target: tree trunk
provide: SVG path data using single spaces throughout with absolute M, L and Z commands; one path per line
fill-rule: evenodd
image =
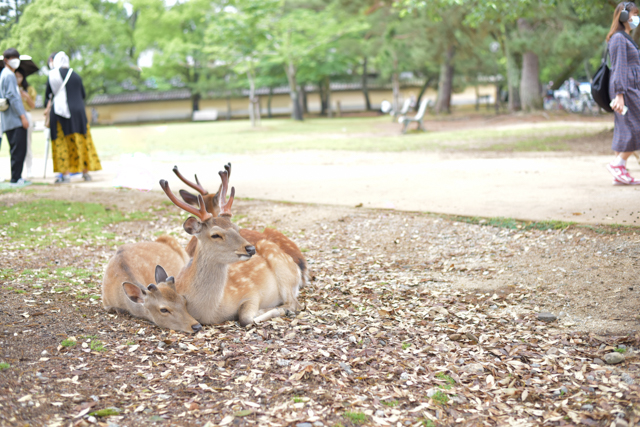
M 453 88 L 454 62 L 455 48 L 453 45 L 448 48 L 441 66 L 438 91 L 438 97 L 435 108 L 435 112 L 438 114 L 443 113 L 451 113 L 451 99 Z
M 230 94 L 228 94 L 226 99 L 227 101 L 227 106 L 226 119 L 227 121 L 231 120 L 231 99 Z
M 308 99 L 305 84 L 301 84 L 300 86 L 300 90 L 302 107 L 303 114 L 307 114 L 309 113 L 308 108 Z
M 290 94 L 292 105 L 291 119 L 301 121 L 303 120 L 303 115 L 300 103 L 299 96 L 299 90 L 296 75 L 297 71 L 295 65 L 290 61 L 285 67 L 285 71 L 289 82 L 290 90 Z
M 327 107 L 327 114 L 329 118 L 333 118 L 333 109 L 331 103 L 331 91 L 330 84 L 331 84 L 329 76 L 325 76 L 324 81 L 324 89 Z
M 200 94 L 198 93 L 193 93 L 191 98 L 192 104 L 192 112 L 199 111 L 199 102 L 201 98 Z
M 318 89 L 320 101 L 320 105 L 321 109 L 320 113 L 323 117 L 326 114 L 327 110 L 326 98 L 325 94 L 324 85 L 324 79 L 322 79 L 318 81 Z
M 249 81 L 250 88 L 249 101 L 249 106 L 248 110 L 252 128 L 253 127 L 256 127 L 255 106 L 255 81 L 251 72 L 247 72 L 247 77 Z
M 530 111 L 542 109 L 542 91 L 539 74 L 539 59 L 536 53 L 529 49 L 523 54 L 522 63 L 522 69 L 520 91 L 520 97 L 522 109 L 526 111 Z M 522 18 L 518 20 L 518 29 L 521 36 L 525 39 L 529 39 L 533 31 L 532 25 L 525 19 Z
M 539 76 L 539 60 L 538 55 L 533 52 L 529 51 L 523 54 L 522 76 L 520 90 L 520 97 L 523 110 L 528 111 L 538 110 L 542 108 L 542 91 Z
M 365 101 L 365 111 L 372 111 L 371 105 L 368 88 L 368 73 L 367 68 L 368 60 L 365 56 L 363 63 L 362 82 L 362 89 Z
M 269 87 L 269 93 L 267 105 L 267 110 L 268 118 L 272 118 L 273 117 L 272 112 L 272 105 L 273 91 L 273 87 Z
M 419 106 L 426 91 L 434 79 L 430 77 L 426 79 L 424 84 L 421 89 L 416 101 L 416 108 L 419 108 Z
M 503 35 L 503 41 L 504 51 L 506 59 L 508 94 L 508 106 L 509 112 L 514 112 L 520 110 L 519 81 L 519 72 L 516 60 L 510 49 L 508 38 L 505 31 Z
M 399 99 L 400 95 L 400 86 L 399 79 L 398 60 L 397 55 L 394 50 L 393 55 L 393 70 L 392 79 L 393 101 L 393 115 L 395 119 L 399 115 L 400 105 Z

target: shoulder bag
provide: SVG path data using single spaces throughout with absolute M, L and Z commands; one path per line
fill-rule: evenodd
M 610 69 L 607 63 L 608 55 L 608 43 L 607 43 L 600 66 L 596 72 L 591 82 L 591 92 L 593 99 L 599 107 L 608 112 L 612 113 L 613 111 L 610 105 L 611 101 L 609 91 L 610 73 Z

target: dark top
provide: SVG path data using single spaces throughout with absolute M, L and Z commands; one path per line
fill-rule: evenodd
M 71 117 L 69 119 L 57 116 L 53 108 L 51 110 L 50 124 L 51 138 L 54 141 L 57 137 L 57 122 L 61 124 L 64 136 L 76 133 L 84 135 L 87 133 L 87 120 L 84 101 L 86 96 L 84 87 L 80 76 L 73 71 L 65 87 L 67 91 L 67 100 L 69 107 Z M 53 93 L 48 80 L 45 95 L 45 100 L 49 100 Z M 60 71 L 63 81 L 69 70 L 68 68 L 61 68 Z

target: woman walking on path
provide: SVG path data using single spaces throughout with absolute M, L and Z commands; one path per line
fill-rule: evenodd
M 32 137 L 34 125 L 30 111 L 35 108 L 35 101 L 37 94 L 35 88 L 29 85 L 26 79 L 24 70 L 22 68 L 18 68 L 15 73 L 16 78 L 22 99 L 23 105 L 25 110 L 25 114 L 29 124 L 29 128 L 27 130 L 27 148 L 24 166 L 26 169 L 26 178 L 33 178 L 32 171 Z
M 626 169 L 626 161 L 636 150 L 640 150 L 640 57 L 637 45 L 629 34 L 640 24 L 639 9 L 633 2 L 624 2 L 617 5 L 615 10 L 611 29 L 607 37 L 609 52 L 612 66 L 609 90 L 615 117 L 614 133 L 612 147 L 617 157 L 606 167 L 614 177 L 613 185 L 639 185 L 640 181 L 632 177 Z M 625 107 L 629 109 L 625 114 Z
M 45 99 L 49 99 L 51 93 L 53 97 L 53 105 L 50 115 L 50 129 L 54 172 L 62 173 L 61 177 L 57 179 L 56 183 L 70 183 L 70 173 L 82 172 L 85 181 L 90 181 L 91 177 L 88 172 L 102 169 L 91 135 L 84 104 L 85 92 L 81 77 L 69 67 L 69 57 L 63 52 L 58 52 L 54 58 L 53 63 L 54 69 L 50 72 L 46 90 Z

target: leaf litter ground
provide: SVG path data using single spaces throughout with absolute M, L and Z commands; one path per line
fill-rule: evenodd
M 483 425 L 633 425 L 638 421 L 639 318 L 640 287 L 635 276 L 639 238 L 631 228 L 620 236 L 612 229 L 594 230 L 572 226 L 557 230 L 517 229 L 458 222 L 422 214 L 238 200 L 235 221 L 244 228 L 278 227 L 298 243 L 307 256 L 315 280 L 299 296 L 305 309 L 292 318 L 277 319 L 244 329 L 232 323 L 208 327 L 196 336 L 161 330 L 143 320 L 105 313 L 99 301 L 102 271 L 118 245 L 170 233 L 187 242 L 180 225 L 184 217 L 159 194 L 85 190 L 82 186 L 0 194 L 0 209 L 5 217 L 28 205 L 65 202 L 68 215 L 61 218 L 57 210 L 21 235 L 9 221 L 0 228 L 0 425 L 209 425 L 386 425 L 390 426 Z M 536 317 L 540 311 L 550 311 L 559 319 L 547 324 Z M 88 200 L 102 205 L 103 210 L 73 205 Z M 605 355 L 615 353 L 624 361 L 608 366 Z M 97 226 L 78 226 L 89 221 Z

